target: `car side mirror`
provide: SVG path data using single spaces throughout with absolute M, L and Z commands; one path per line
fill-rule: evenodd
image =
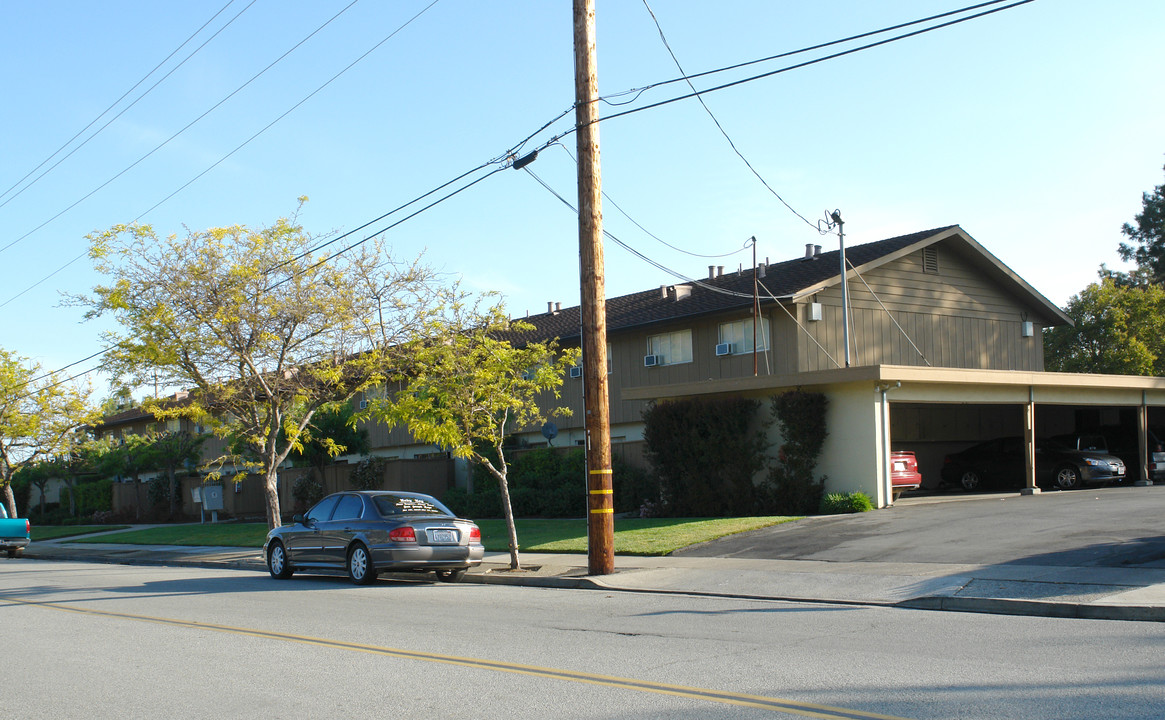
M 306 519 L 304 515 L 300 514 L 293 515 L 293 523 L 299 524 L 306 525 Z

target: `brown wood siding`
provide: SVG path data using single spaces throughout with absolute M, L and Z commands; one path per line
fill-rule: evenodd
M 939 274 L 923 273 L 921 251 L 863 273 L 863 279 L 850 278 L 851 325 L 851 364 L 929 365 L 940 367 L 1042 371 L 1043 355 L 1038 321 L 1035 338 L 1021 338 L 1021 326 L 1026 313 L 1034 315 L 1034 309 L 1023 307 L 1015 297 L 999 289 L 988 277 L 956 254 L 939 246 Z M 844 364 L 840 287 L 830 287 L 813 298 L 823 305 L 823 321 L 805 325 L 840 364 Z M 807 338 L 803 338 L 799 369 L 805 371 L 837 367 Z M 893 313 L 902 330 L 897 329 L 881 305 Z

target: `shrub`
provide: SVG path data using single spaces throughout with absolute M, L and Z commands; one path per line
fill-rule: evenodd
M 97 512 L 112 511 L 112 479 L 102 479 L 94 481 L 79 483 L 76 488 L 76 508 L 78 516 L 87 516 Z
M 663 514 L 698 517 L 752 515 L 758 510 L 754 477 L 764 466 L 764 433 L 757 417 L 758 401 L 745 398 L 699 398 L 652 404 L 643 414 L 645 423 L 644 436 L 648 456 L 658 480 Z
M 865 493 L 858 491 L 849 493 L 828 493 L 822 499 L 820 505 L 820 514 L 840 514 L 864 512 L 873 510 L 873 504 L 870 498 Z
M 780 431 L 783 441 L 778 451 L 777 464 L 771 466 L 763 488 L 765 513 L 795 515 L 811 514 L 819 507 L 824 486 L 824 478 L 814 478 L 816 463 L 827 435 L 826 422 L 827 399 L 823 393 L 807 392 L 799 389 L 771 397 L 771 413 Z
M 585 452 L 581 449 L 541 448 L 517 454 L 509 462 L 508 483 L 514 517 L 558 518 L 563 517 L 586 517 L 587 511 Z M 495 518 L 503 515 L 499 482 L 478 466 L 474 473 L 474 493 L 468 493 L 462 488 L 452 488 L 441 500 L 459 516 L 477 518 Z M 658 485 L 644 470 L 631 466 L 616 455 L 611 462 L 615 480 L 615 512 L 637 511 L 644 501 L 659 496 Z
M 294 501 L 294 513 L 299 514 L 305 512 L 323 498 L 325 494 L 324 484 L 314 475 L 306 475 L 297 479 L 293 485 L 292 494 Z
M 374 490 L 379 489 L 383 486 L 384 478 L 384 473 L 388 460 L 378 456 L 372 456 L 358 462 L 350 475 L 349 480 L 352 486 L 358 490 Z

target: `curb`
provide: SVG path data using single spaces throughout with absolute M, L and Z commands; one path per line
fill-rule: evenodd
M 899 602 L 893 606 L 906 609 L 1026 616 L 1034 616 L 1069 619 L 1111 620 L 1165 622 L 1165 606 L 1130 606 L 996 598 L 945 597 L 922 597 Z

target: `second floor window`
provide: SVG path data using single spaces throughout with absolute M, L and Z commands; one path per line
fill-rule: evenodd
M 692 362 L 692 335 L 690 329 L 650 336 L 647 341 L 647 354 L 657 356 L 659 365 L 666 365 Z
M 731 345 L 731 354 L 741 354 L 753 352 L 754 337 L 752 317 L 732 322 L 723 323 L 719 324 L 719 343 L 726 343 Z M 762 315 L 756 330 L 755 337 L 757 351 L 761 352 L 769 350 L 769 337 L 768 324 Z

